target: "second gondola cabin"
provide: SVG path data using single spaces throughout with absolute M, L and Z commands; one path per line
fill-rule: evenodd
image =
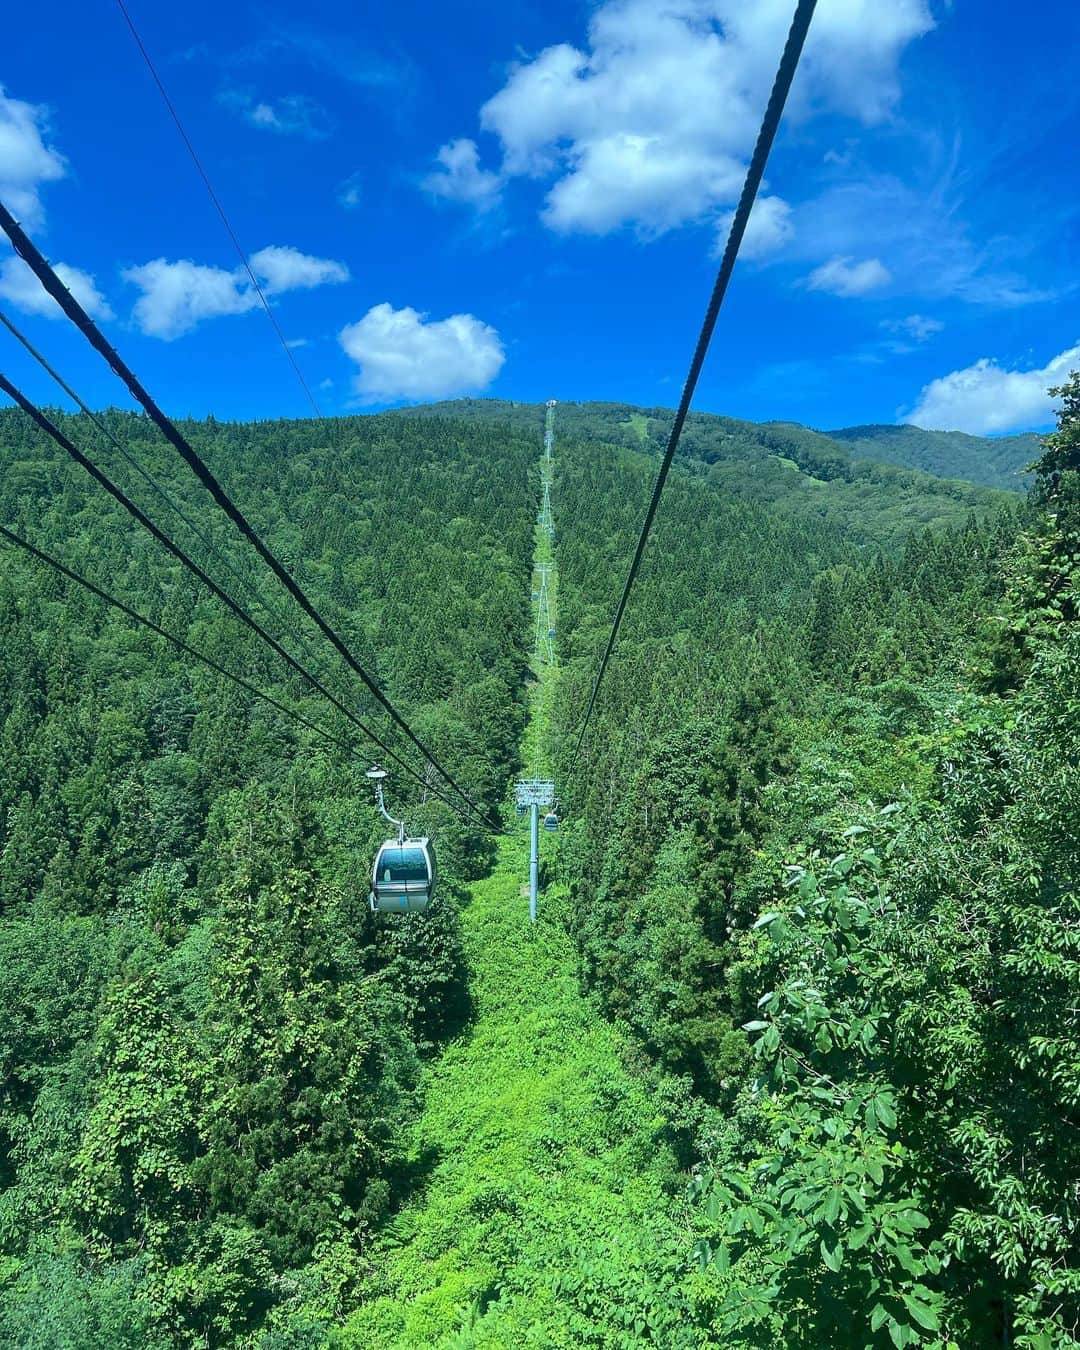
M 434 897 L 437 879 L 437 870 L 433 844 L 427 837 L 413 839 L 394 839 L 385 841 L 379 849 L 374 862 L 370 906 L 373 911 L 384 913 L 409 913 L 426 911 Z

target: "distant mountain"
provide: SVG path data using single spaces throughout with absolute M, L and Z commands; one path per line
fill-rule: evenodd
M 884 424 L 859 426 L 828 431 L 826 435 L 849 446 L 857 454 L 948 478 L 957 478 L 994 487 L 1023 492 L 1031 479 L 1023 470 L 1039 456 L 1041 437 L 1032 433 L 999 438 L 977 437 L 966 433 L 924 430 L 909 424 L 891 425 Z
M 764 448 L 803 467 L 798 455 L 788 455 L 779 441 L 788 441 L 810 454 L 824 455 L 836 469 L 841 462 L 871 460 L 943 478 L 1016 492 L 1026 491 L 1031 477 L 1023 471 L 1041 452 L 1041 438 L 1033 433 L 998 438 L 978 437 L 959 432 L 928 431 L 911 425 L 874 424 L 817 432 L 796 423 L 778 422 L 755 423 L 703 413 L 692 413 L 690 421 L 699 435 L 688 439 L 699 445 L 707 461 L 736 458 L 739 445 L 754 457 L 753 448 Z M 671 410 L 598 402 L 559 404 L 561 411 L 572 419 L 575 432 L 643 446 L 670 425 Z M 482 398 L 447 401 L 399 410 L 408 414 L 461 416 L 469 420 L 508 419 L 516 424 L 535 416 L 536 404 Z
M 898 549 L 913 531 L 961 526 L 973 511 L 979 515 L 1011 500 L 1001 489 L 951 476 L 945 477 L 890 462 L 884 454 L 864 459 L 852 444 L 793 423 L 752 423 L 711 414 L 691 412 L 684 429 L 676 471 L 707 480 L 741 499 L 764 506 L 779 516 L 836 529 L 854 543 Z M 667 441 L 673 410 L 612 403 L 558 402 L 557 435 L 578 442 L 621 447 L 627 455 L 658 457 Z M 539 438 L 544 405 L 489 399 L 463 399 L 399 410 L 403 416 L 501 423 L 518 433 L 530 426 Z M 1019 460 L 1024 464 L 1034 457 L 1028 446 Z M 964 436 L 977 445 L 1000 445 Z M 1021 486 L 1015 478 L 1007 484 L 1016 492 Z

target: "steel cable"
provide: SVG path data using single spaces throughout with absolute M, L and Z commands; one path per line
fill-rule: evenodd
M 178 545 L 161 529 L 43 413 L 0 372 L 0 388 L 52 439 L 126 510 L 130 515 L 195 576 L 243 623 L 299 674 L 395 763 L 424 787 L 456 810 L 460 809 L 395 751 L 342 702 L 313 674 L 298 661 L 237 602 L 226 592 Z M 480 813 L 469 810 L 465 813 L 489 828 L 497 828 Z
M 317 418 L 322 419 L 323 414 L 287 342 L 247 256 L 210 181 L 209 177 L 185 129 L 123 0 L 117 0 L 118 6 L 173 121 L 247 274 L 253 288 Z
M 636 577 L 673 459 L 678 448 L 683 428 L 747 225 L 796 71 L 817 0 L 798 0 L 796 9 L 731 226 L 726 244 L 649 504 L 580 729 L 573 754 L 573 764 L 577 761 Z
M 253 547 L 299 606 L 315 624 L 411 743 L 475 813 L 484 816 L 483 809 L 415 733 L 371 675 L 363 667 L 333 627 L 322 616 L 302 588 L 258 534 L 195 449 L 167 417 L 19 225 L 6 206 L 0 203 L 0 224 L 18 254 L 31 267 L 41 284 L 109 365 L 224 512 Z

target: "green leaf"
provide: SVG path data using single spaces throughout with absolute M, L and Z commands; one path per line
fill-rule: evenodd
M 907 1293 L 903 1293 L 902 1297 L 905 1305 L 913 1319 L 921 1326 L 928 1330 L 935 1331 L 940 1329 L 940 1321 L 934 1308 Z
M 920 1339 L 918 1334 L 909 1324 L 901 1324 L 895 1318 L 889 1317 L 888 1328 L 890 1337 L 899 1350 L 911 1343 Z
M 830 1251 L 823 1238 L 820 1244 L 821 1255 L 824 1262 L 829 1269 L 835 1272 L 840 1270 L 843 1257 L 843 1241 L 838 1241 L 835 1247 Z
M 848 1244 L 851 1250 L 859 1250 L 864 1246 L 874 1229 L 874 1223 L 869 1221 L 852 1229 L 848 1235 Z
M 831 1189 L 823 1207 L 823 1215 L 827 1223 L 834 1224 L 839 1216 L 841 1205 L 841 1191 L 839 1186 L 834 1185 Z
M 779 912 L 773 911 L 769 911 L 759 917 L 753 925 L 751 929 L 757 929 L 772 923 L 780 916 Z
M 884 1305 L 877 1303 L 871 1311 L 870 1320 L 870 1325 L 871 1331 L 876 1333 L 881 1327 L 889 1316 L 888 1311 Z
M 742 1025 L 742 1029 L 748 1032 L 756 1032 L 765 1030 L 769 1025 L 766 1021 L 758 1020 L 752 1020 Z
M 891 1219 L 891 1224 L 897 1231 L 905 1233 L 912 1233 L 920 1229 L 925 1229 L 930 1225 L 927 1217 L 919 1211 L 913 1208 L 899 1210 L 894 1213 Z

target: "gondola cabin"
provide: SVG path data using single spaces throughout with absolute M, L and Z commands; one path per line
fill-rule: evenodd
M 547 831 L 557 831 L 559 827 L 559 822 L 557 814 L 553 811 L 546 814 L 543 821 L 543 828 Z
M 373 871 L 370 905 L 373 911 L 384 913 L 409 913 L 426 911 L 434 896 L 437 876 L 434 848 L 430 840 L 426 837 L 416 839 L 388 840 L 383 843 L 376 856 Z

